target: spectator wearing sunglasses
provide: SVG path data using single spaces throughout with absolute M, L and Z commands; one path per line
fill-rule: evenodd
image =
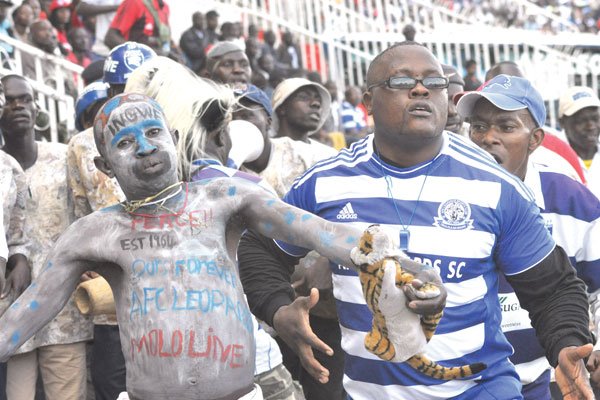
M 585 283 L 577 278 L 565 252 L 555 244 L 530 194 L 521 181 L 496 164 L 488 154 L 466 138 L 444 130 L 447 121 L 449 79 L 443 74 L 441 64 L 427 48 L 415 42 L 402 42 L 385 50 L 374 59 L 367 72 L 367 88 L 362 100 L 374 121 L 375 132 L 334 157 L 316 164 L 295 181 L 283 200 L 329 220 L 365 225 L 376 223 L 384 225 L 409 257 L 430 265 L 438 272 L 448 293 L 444 315 L 432 339 L 425 348 L 425 354 L 447 367 L 483 361 L 488 367 L 472 379 L 445 381 L 427 376 L 403 363 L 384 362 L 364 349 L 364 339 L 371 326 L 372 316 L 364 302 L 358 277 L 348 268 L 330 263 L 345 356 L 344 387 L 352 399 L 521 399 L 521 384 L 509 357 L 513 350 L 501 331 L 501 309 L 498 297 L 499 276 L 504 274 L 513 287 L 522 307 L 528 310 L 546 356 L 556 371 L 556 380 L 567 399 L 594 398 L 585 375 L 584 360 L 592 351 Z M 330 349 L 312 332 L 308 323 L 308 313 L 318 298 L 316 290 L 307 297 L 292 298 L 286 276 L 306 250 L 268 239 L 253 231 L 247 231 L 237 249 L 241 276 L 251 309 L 260 318 L 273 326 L 280 336 L 299 354 L 304 368 L 322 382 L 327 382 L 330 372 L 317 361 L 314 351 L 330 354 Z M 439 310 L 440 302 L 415 301 L 409 299 L 408 308 L 419 314 L 427 315 Z

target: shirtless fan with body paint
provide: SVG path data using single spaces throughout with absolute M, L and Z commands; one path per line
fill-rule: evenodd
M 357 243 L 361 232 L 355 228 L 328 222 L 281 202 L 265 190 L 242 179 L 232 178 L 207 179 L 196 183 L 182 183 L 177 180 L 176 134 L 168 130 L 163 112 L 158 104 L 146 96 L 132 93 L 117 96 L 106 103 L 95 118 L 94 133 L 100 155 L 96 160 L 97 167 L 111 177 L 115 176 L 127 198 L 126 202 L 96 212 L 78 220 L 65 231 L 51 251 L 36 285 L 28 288 L 0 320 L 0 360 L 4 360 L 22 343 L 62 308 L 84 271 L 92 269 L 104 276 L 114 292 L 123 351 L 127 367 L 127 391 L 131 399 L 260 399 L 261 395 L 253 383 L 254 345 L 250 315 L 243 293 L 236 266 L 226 250 L 225 235 L 231 225 L 249 227 L 271 237 L 278 237 L 307 248 L 313 248 L 337 262 L 351 267 L 350 251 Z M 431 270 L 417 268 L 415 272 L 428 274 Z M 435 280 L 431 275 L 424 275 L 426 281 Z

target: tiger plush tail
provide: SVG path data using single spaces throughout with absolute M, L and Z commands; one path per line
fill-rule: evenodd
M 416 354 L 416 355 L 406 360 L 407 363 L 420 372 L 432 378 L 443 380 L 450 380 L 468 377 L 479 373 L 487 367 L 485 363 L 476 363 L 455 367 L 445 367 L 429 359 L 424 354 Z

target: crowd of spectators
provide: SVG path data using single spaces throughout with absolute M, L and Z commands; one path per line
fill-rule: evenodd
M 20 3 L 12 0 L 0 0 L 0 32 L 38 48 L 48 54 L 63 58 L 84 68 L 83 76 L 84 85 L 98 79 L 105 59 L 111 49 L 127 41 L 134 41 L 148 45 L 158 54 L 166 56 L 187 66 L 199 76 L 210 77 L 211 73 L 206 67 L 210 65 L 209 53 L 218 43 L 228 43 L 242 50 L 244 61 L 248 63 L 251 73 L 246 83 L 252 83 L 271 97 L 274 89 L 284 79 L 295 77 L 305 78 L 320 84 L 336 85 L 332 82 L 323 82 L 319 72 L 303 69 L 302 51 L 293 33 L 286 31 L 263 30 L 251 24 L 244 33 L 241 22 L 222 21 L 218 10 L 193 13 L 190 27 L 181 34 L 178 44 L 172 40 L 169 24 L 169 4 L 162 0 L 147 2 L 139 0 L 24 0 Z M 77 99 L 77 76 L 63 71 L 50 61 L 43 66 L 43 81 L 50 86 L 56 86 L 57 75 L 62 75 L 66 93 Z M 354 129 L 344 129 L 337 107 L 322 134 L 347 131 L 352 137 L 349 142 L 357 139 Z M 24 51 L 21 55 L 23 76 L 36 80 L 35 58 Z M 359 105 L 361 119 L 357 122 L 361 127 L 360 138 L 368 131 L 368 120 L 365 110 Z M 0 45 L 8 58 L 14 61 L 6 64 L 15 68 L 13 47 L 0 41 Z M 65 142 L 74 132 L 59 135 Z M 339 93 L 332 93 L 335 99 Z
M 534 0 L 529 3 L 539 6 L 545 13 L 533 7 L 525 8 L 517 2 L 505 0 L 447 0 L 440 3 L 452 10 L 461 14 L 474 21 L 479 21 L 486 24 L 523 29 L 534 31 L 539 31 L 549 34 L 555 34 L 568 29 L 568 24 L 580 32 L 591 33 L 597 33 L 600 29 L 600 2 L 593 0 Z M 553 14 L 557 18 L 550 18 Z
M 77 131 L 60 138 L 70 146 L 44 143 L 45 153 L 68 165 L 69 177 L 52 174 L 43 156 L 38 163 L 36 150 L 26 152 L 30 158 L 14 156 L 30 177 L 41 176 L 56 183 L 56 191 L 67 192 L 67 185 L 80 185 L 79 189 L 68 188 L 73 192 L 76 204 L 86 209 L 73 212 L 78 217 L 114 203 L 122 193 L 107 181 L 100 181 L 93 166 L 96 154 L 91 129 L 96 113 L 105 102 L 123 92 L 147 90 L 150 97 L 150 81 L 165 92 L 171 84 L 169 95 L 160 97 L 166 115 L 177 115 L 178 122 L 201 115 L 190 112 L 194 89 L 174 100 L 173 93 L 180 93 L 187 82 L 196 82 L 198 76 L 221 88 L 226 86 L 239 101 L 232 108 L 232 120 L 254 124 L 262 139 L 255 158 L 240 163 L 228 156 L 229 146 L 235 146 L 233 128 L 211 130 L 218 152 L 218 157 L 211 157 L 210 142 L 193 157 L 194 165 L 238 167 L 267 183 L 281 198 L 289 193 L 296 179 L 316 164 L 336 155 L 336 150 L 358 143 L 339 157 L 358 151 L 371 140 L 375 122 L 369 114 L 378 114 L 379 135 L 386 135 L 385 126 L 403 130 L 402 113 L 413 115 L 406 118 L 423 119 L 447 115 L 444 140 L 464 145 L 467 141 L 457 135 L 482 137 L 485 123 L 476 119 L 472 130 L 463 120 L 476 114 L 462 114 L 453 100 L 464 91 L 474 91 L 483 86 L 477 75 L 477 59 L 465 62 L 466 76 L 451 65 L 443 66 L 443 76 L 425 76 L 439 65 L 425 49 L 412 43 L 395 47 L 374 62 L 375 68 L 369 70 L 371 85 L 339 87 L 333 80 L 323 82 L 320 72 L 304 70 L 303 50 L 292 32 L 269 30 L 251 24 L 244 29 L 240 22 L 222 21 L 218 10 L 192 13 L 190 26 L 177 41 L 173 40 L 169 23 L 169 0 L 24 0 L 18 4 L 11 0 L 0 0 L 0 32 L 27 43 L 43 52 L 69 61 L 84 68 L 81 76 L 63 72 L 58 64 L 48 61 L 43 64 L 43 80 L 47 85 L 58 86 L 57 80 L 65 83 L 66 93 L 77 99 Z M 327 260 L 313 254 L 291 269 L 294 293 L 299 298 L 310 295 L 310 288 L 318 287 L 323 300 L 309 315 L 311 327 L 334 350 L 335 358 L 325 357 L 319 361 L 331 370 L 330 384 L 323 385 L 313 378 L 282 336 L 277 344 L 263 331 L 257 342 L 255 382 L 263 387 L 266 399 L 342 399 L 346 397 L 342 384 L 344 361 L 344 352 L 340 346 L 342 333 L 337 318 L 331 271 Z M 589 188 L 599 194 L 599 182 L 595 157 L 600 157 L 597 144 L 600 98 L 579 88 L 562 100 L 561 117 L 571 146 L 574 165 L 567 172 L 583 165 L 591 173 L 579 176 L 582 183 L 589 179 Z M 119 332 L 115 322 L 67 320 L 66 326 L 86 328 L 86 332 L 76 335 L 73 354 L 85 354 L 84 342 L 91 340 L 90 328 L 94 331 L 94 358 L 91 371 L 96 400 L 114 399 L 118 393 L 125 390 L 125 361 L 119 359 Z M 27 135 L 30 147 L 37 149 L 32 133 L 37 107 L 29 80 L 13 75 L 4 79 L 7 106 L 0 124 L 4 135 L 10 134 L 4 150 L 15 148 L 19 137 Z M 456 11 L 487 22 L 539 30 L 555 28 L 536 15 L 534 19 L 520 14 L 511 2 L 471 1 L 445 2 Z M 382 146 L 369 150 L 377 163 L 376 178 L 382 173 L 386 184 L 390 186 L 384 167 L 390 171 L 404 165 L 394 160 L 395 155 L 413 156 L 407 148 Z M 566 4 L 539 2 L 540 6 L 562 13 L 570 10 L 569 18 L 579 25 L 598 10 L 591 2 Z M 374 210 L 369 201 L 341 198 L 331 219 L 357 219 L 359 205 L 361 216 Z M 16 359 L 11 359 L 8 364 L 7 393 L 18 393 L 17 389 L 32 392 L 37 373 L 22 378 L 14 372 Z M 410 108 L 389 100 L 385 96 L 396 96 L 396 101 L 410 92 L 410 97 L 433 97 L 438 99 L 436 104 L 422 103 Z M 23 76 L 38 80 L 35 58 L 23 51 L 15 60 L 20 59 Z M 575 126 L 582 110 L 590 124 L 594 124 L 594 142 L 581 142 L 581 127 Z M 398 68 L 390 55 L 405 54 L 422 72 Z M 285 396 L 272 394 L 267 390 L 274 374 L 282 374 L 278 382 L 285 382 Z M 528 117 L 524 119 L 528 134 L 541 131 L 545 113 L 534 113 L 536 127 L 528 127 L 535 121 Z M 47 395 L 52 389 L 46 377 L 52 367 L 41 360 L 26 361 L 28 365 L 40 365 Z M 219 110 L 210 110 L 211 103 L 199 119 L 208 127 L 214 125 Z M 26 116 L 10 112 L 22 104 L 30 110 L 27 127 L 20 129 Z M 500 139 L 492 140 L 499 123 L 493 120 L 488 130 L 491 144 L 502 144 Z M 77 374 L 79 391 L 85 387 L 85 367 L 79 366 Z M 30 184 L 36 194 L 50 187 L 39 179 Z M 408 24 L 402 31 L 408 41 L 415 40 L 416 30 Z M 414 217 L 429 172 L 427 168 L 413 210 Z M 15 56 L 15 48 L 4 42 L 1 46 L 9 58 Z M 583 265 L 597 265 L 597 256 L 576 260 Z M 544 365 L 542 386 L 548 390 L 549 365 Z M 503 167 L 503 157 L 486 148 L 485 140 L 481 144 Z M 390 72 L 376 65 L 389 62 L 396 69 Z M 77 79 L 82 79 L 87 89 L 78 94 Z M 519 77 L 518 69 L 496 79 Z M 31 213 L 39 208 L 36 203 L 28 202 Z M 488 168 L 491 159 L 478 155 Z M 395 76 L 397 70 L 408 71 L 407 76 Z M 442 100 L 447 88 L 448 111 Z M 175 125 L 183 137 L 190 132 Z M 393 179 L 399 184 L 403 178 L 399 172 Z M 275 326 L 273 315 L 263 320 Z M 398 211 L 393 201 L 395 211 L 388 222 L 393 222 Z M 43 347 L 63 344 L 54 340 Z M 387 185 L 388 197 L 392 198 L 392 187 Z M 589 285 L 597 296 L 598 285 Z M 52 196 L 60 203 L 66 196 Z M 589 192 L 589 198 L 597 205 L 597 199 Z M 25 355 L 37 349 L 23 348 Z M 105 204 L 94 199 L 106 196 Z M 66 227 L 55 224 L 54 228 L 61 231 Z M 115 359 L 107 350 L 116 349 Z M 116 371 L 113 378 L 104 371 Z M 261 341 L 268 351 L 260 351 Z M 0 390 L 3 385 L 0 364 Z M 506 109 L 492 110 L 499 115 Z M 43 202 L 44 196 L 32 196 Z M 504 63 L 503 68 L 517 66 Z M 597 30 L 596 21 L 590 27 Z M 57 217 L 64 223 L 68 218 Z M 86 186 L 86 179 L 93 183 Z

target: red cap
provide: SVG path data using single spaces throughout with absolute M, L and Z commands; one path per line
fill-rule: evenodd
M 461 97 L 470 92 L 468 91 L 464 91 L 462 92 L 456 93 L 453 97 L 452 101 L 456 106 Z M 475 91 L 480 91 L 485 87 L 488 82 L 484 82 L 483 84 L 478 87 Z
M 50 15 L 54 10 L 61 8 L 66 8 L 71 6 L 71 0 L 52 0 L 52 1 L 49 7 L 49 11 Z

